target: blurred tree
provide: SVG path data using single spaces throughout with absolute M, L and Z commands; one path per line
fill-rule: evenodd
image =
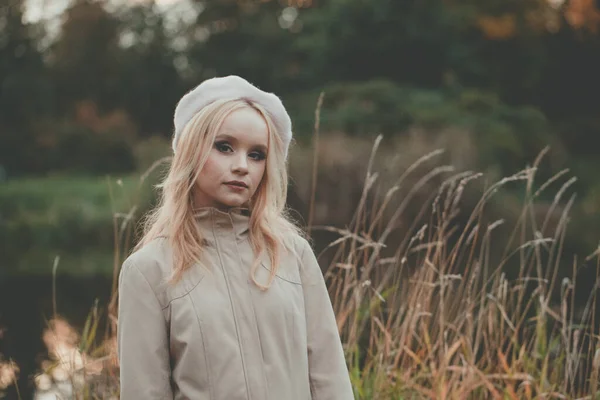
M 189 57 L 192 68 L 196 71 L 195 80 L 197 81 L 218 75 L 238 74 L 245 77 L 265 89 L 282 93 L 299 87 L 298 76 L 300 72 L 297 56 L 293 50 L 294 35 L 298 32 L 299 26 L 295 24 L 293 15 L 295 8 L 286 6 L 285 2 L 273 1 L 252 1 L 217 0 L 208 2 L 201 2 L 202 8 L 195 25 L 191 26 L 188 35 L 190 42 Z
M 150 1 L 122 5 L 121 9 L 107 8 L 107 0 L 74 0 L 63 16 L 59 35 L 47 52 L 39 53 L 31 28 L 22 23 L 21 0 L 10 0 L 10 6 L 0 7 L 0 73 L 2 77 L 0 120 L 4 152 L 0 161 L 14 170 L 41 171 L 47 166 L 37 154 L 59 145 L 61 132 L 76 130 L 72 123 L 81 125 L 80 131 L 101 134 L 110 130 L 81 124 L 77 112 L 79 105 L 92 103 L 98 121 L 109 120 L 118 114 L 124 128 L 110 128 L 111 135 L 121 134 L 150 136 L 156 133 L 171 134 L 173 109 L 181 94 L 203 80 L 216 75 L 239 74 L 288 100 L 309 93 L 311 109 L 314 105 L 314 93 L 337 84 L 350 86 L 374 80 L 395 85 L 430 89 L 431 98 L 446 98 L 443 92 L 460 93 L 473 90 L 492 93 L 509 106 L 540 107 L 563 137 L 570 151 L 590 154 L 597 147 L 600 80 L 596 76 L 600 66 L 600 38 L 594 23 L 598 11 L 591 0 L 550 1 L 546 0 L 313 0 L 190 0 L 194 7 L 186 23 L 173 30 L 172 21 Z M 351 122 L 360 116 L 370 126 L 377 113 L 368 107 L 383 107 L 383 113 L 392 110 L 389 94 L 396 90 L 369 92 L 370 102 L 365 103 L 362 89 L 351 95 L 341 90 L 338 98 Z M 397 127 L 393 120 L 407 118 L 391 113 L 382 124 Z M 353 123 L 354 128 L 361 129 L 361 123 Z M 521 146 L 528 141 L 518 138 Z
M 497 93 L 503 101 L 513 105 L 541 107 L 557 126 L 565 118 L 571 120 L 566 124 L 573 130 L 573 123 L 591 118 L 598 119 L 596 111 L 600 105 L 600 80 L 597 76 L 600 66 L 600 37 L 592 27 L 598 13 L 596 6 L 589 0 L 570 0 L 561 5 L 545 0 L 411 0 L 402 1 L 382 0 L 321 0 L 316 6 L 300 12 L 298 19 L 304 28 L 293 43 L 301 55 L 302 69 L 308 83 L 322 87 L 329 82 L 353 82 L 376 78 L 385 78 L 397 83 L 438 89 L 448 85 L 457 88 L 478 88 Z M 594 141 L 593 149 L 600 145 L 600 132 L 590 136 L 590 129 L 584 129 L 576 140 L 584 147 Z M 573 132 L 564 131 L 565 138 L 572 137 Z M 588 127 L 599 126 L 588 122 Z
M 467 53 L 457 34 L 458 15 L 441 0 L 404 1 L 386 0 L 371 1 L 365 0 L 330 0 L 320 2 L 318 7 L 311 8 L 300 14 L 304 31 L 295 44 L 305 56 L 308 73 L 320 84 L 334 80 L 351 81 L 378 78 L 390 79 L 396 82 L 431 87 L 442 85 L 445 73 L 456 63 L 462 62 Z
M 42 56 L 36 47 L 36 39 L 32 26 L 23 24 L 23 0 L 9 0 L 0 7 L 0 166 L 7 171 L 8 177 L 23 172 L 40 172 L 40 166 L 37 162 L 36 149 L 36 141 L 32 129 L 33 122 L 47 116 L 52 109 L 52 96 L 51 87 L 43 63 Z
M 175 105 L 185 90 L 182 79 L 175 65 L 179 57 L 185 57 L 173 47 L 172 40 L 166 31 L 164 17 L 156 8 L 154 4 L 150 2 L 126 8 L 119 13 L 121 46 L 120 69 L 118 79 L 118 95 L 113 104 L 127 110 L 138 127 L 141 136 L 150 136 L 157 133 L 170 136 L 172 128 L 172 116 Z
M 72 111 L 71 107 L 79 100 L 93 100 L 98 103 L 101 109 L 111 109 L 118 94 L 120 49 L 118 45 L 118 21 L 115 16 L 108 13 L 104 6 L 104 0 L 74 0 L 71 6 L 65 11 L 58 39 L 51 48 L 49 61 L 59 92 L 59 105 L 62 112 Z
M 545 0 L 492 0 L 484 2 L 472 0 L 410 0 L 404 1 L 328 0 L 300 15 L 305 29 L 295 44 L 305 53 L 310 75 L 321 83 L 333 80 L 352 81 L 376 78 L 387 78 L 399 83 L 428 87 L 439 87 L 456 80 L 466 86 L 476 86 L 499 92 L 506 100 L 528 104 L 536 99 L 531 91 L 539 87 L 542 71 L 548 61 L 542 35 L 547 32 L 545 24 L 558 18 L 555 12 Z
M 455 6 L 467 17 L 461 40 L 469 43 L 471 61 L 457 64 L 456 73 L 462 83 L 468 86 L 473 86 L 495 91 L 505 100 L 513 104 L 534 104 L 539 101 L 539 90 L 543 77 L 542 73 L 549 62 L 545 41 L 550 29 L 556 29 L 560 15 L 547 0 L 491 0 L 484 2 L 472 0 L 457 0 Z

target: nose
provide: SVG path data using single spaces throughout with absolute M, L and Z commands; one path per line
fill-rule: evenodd
M 240 152 L 235 158 L 232 167 L 232 172 L 240 174 L 244 174 L 248 173 L 248 164 L 246 155 L 242 152 Z

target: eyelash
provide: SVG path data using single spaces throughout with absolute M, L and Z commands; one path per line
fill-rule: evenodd
M 232 150 L 231 146 L 228 143 L 224 142 L 216 142 L 215 144 L 215 148 L 219 151 L 224 153 L 228 151 L 228 150 Z
M 215 148 L 219 151 L 223 153 L 228 153 L 226 152 L 234 151 L 233 150 L 230 145 L 226 142 L 216 142 L 215 144 Z M 266 155 L 261 151 L 257 151 L 250 153 L 251 158 L 256 161 L 261 161 L 265 159 Z

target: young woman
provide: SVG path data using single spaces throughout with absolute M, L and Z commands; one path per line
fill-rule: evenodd
M 205 81 L 182 98 L 175 111 L 174 158 L 162 187 L 160 204 L 147 218 L 144 235 L 134 252 L 124 262 L 119 279 L 118 343 L 120 366 L 121 399 L 262 400 L 353 400 L 353 395 L 334 314 L 322 274 L 310 245 L 286 217 L 285 206 L 287 183 L 286 161 L 291 135 L 291 121 L 278 96 L 260 90 L 240 77 L 229 76 Z

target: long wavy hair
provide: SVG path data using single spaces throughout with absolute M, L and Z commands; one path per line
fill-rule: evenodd
M 282 252 L 293 251 L 293 246 L 288 241 L 290 233 L 303 235 L 301 231 L 291 220 L 286 205 L 288 178 L 284 153 L 284 145 L 268 112 L 258 104 L 245 99 L 216 101 L 205 107 L 193 117 L 183 130 L 177 142 L 175 153 L 166 177 L 157 187 L 161 189 L 159 202 L 156 208 L 147 214 L 143 223 L 143 235 L 134 250 L 138 249 L 159 237 L 166 237 L 173 251 L 173 267 L 169 283 L 177 283 L 186 270 L 196 263 L 201 263 L 204 238 L 194 218 L 193 191 L 200 173 L 208 158 L 218 132 L 225 119 L 233 112 L 242 108 L 249 107 L 257 111 L 265 119 L 268 129 L 268 148 L 265 173 L 249 205 L 250 211 L 249 239 L 254 252 L 254 261 L 251 267 L 251 277 L 255 285 L 264 290 L 269 288 L 277 272 Z M 271 266 L 269 279 L 266 285 L 259 283 L 254 275 L 265 252 L 269 257 Z

